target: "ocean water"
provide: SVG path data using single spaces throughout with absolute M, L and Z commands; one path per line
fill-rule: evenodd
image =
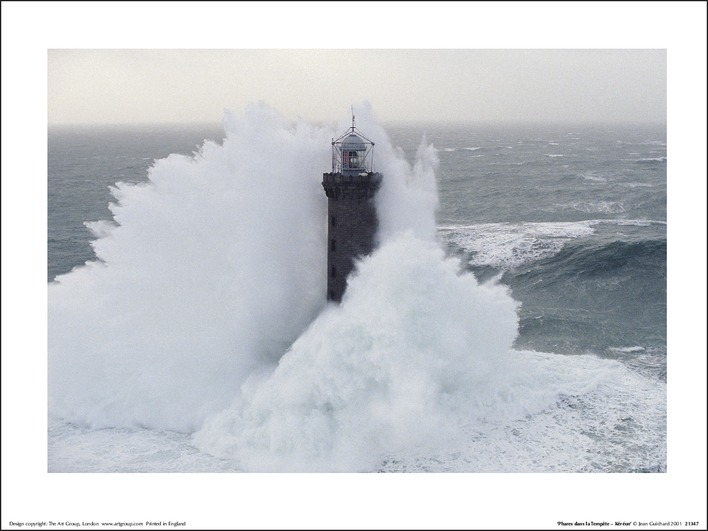
M 380 223 L 377 251 L 361 260 L 340 306 L 326 303 L 326 199 L 319 182 L 330 166 L 330 141 L 347 128 L 346 119 L 337 125 L 292 124 L 268 107 L 256 106 L 226 116 L 223 126 L 49 129 L 49 153 L 49 404 L 48 467 L 49 472 L 666 472 L 666 128 L 631 125 L 381 125 L 368 108 L 357 112 L 357 126 L 375 142 L 375 169 L 385 175 L 377 200 Z

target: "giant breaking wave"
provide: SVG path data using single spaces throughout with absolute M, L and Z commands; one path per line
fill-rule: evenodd
M 367 106 L 357 111 L 358 125 L 376 144 L 375 165 L 385 178 L 376 200 L 380 220 L 377 251 L 357 264 L 341 306 L 325 302 L 325 260 L 326 200 L 319 181 L 330 165 L 329 140 L 347 127 L 316 127 L 300 122 L 293 126 L 274 110 L 259 104 L 239 115 L 227 113 L 223 145 L 207 141 L 193 157 L 173 155 L 154 164 L 144 185 L 116 184 L 112 221 L 92 222 L 96 260 L 57 278 L 49 287 L 49 414 L 78 425 L 192 432 L 194 444 L 204 452 L 236 461 L 241 470 L 301 470 L 346 471 L 437 469 L 431 463 L 462 461 L 462 469 L 504 469 L 497 456 L 516 443 L 518 461 L 508 461 L 513 470 L 535 469 L 523 452 L 550 431 L 600 456 L 607 452 L 592 446 L 630 409 L 643 430 L 632 434 L 634 445 L 652 446 L 663 419 L 656 419 L 655 388 L 619 364 L 589 356 L 574 357 L 514 351 L 518 325 L 517 305 L 506 288 L 493 282 L 481 284 L 454 259 L 447 257 L 436 240 L 435 216 L 437 159 L 434 148 L 423 140 L 412 166 L 391 143 Z M 588 422 L 598 425 L 595 438 L 580 441 L 570 408 L 586 410 Z M 624 392 L 628 384 L 638 391 L 630 397 Z M 602 403 L 602 416 L 592 405 Z

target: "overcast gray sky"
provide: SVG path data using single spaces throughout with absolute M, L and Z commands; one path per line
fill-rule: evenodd
M 492 50 L 456 49 L 321 49 L 229 50 L 53 49 L 48 51 L 48 123 L 220 122 L 225 108 L 240 109 L 251 102 L 264 101 L 292 119 L 299 116 L 315 122 L 337 119 L 351 104 L 367 99 L 383 121 L 605 121 L 664 122 L 666 118 L 666 51 L 658 49 Z

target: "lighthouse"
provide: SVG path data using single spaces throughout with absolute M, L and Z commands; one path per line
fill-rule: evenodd
M 370 254 L 374 250 L 375 237 L 378 223 L 374 200 L 375 195 L 382 181 L 382 174 L 373 171 L 373 157 L 374 143 L 366 138 L 356 127 L 354 114 L 352 117 L 352 126 L 338 138 L 332 140 L 332 173 L 324 173 L 322 184 L 328 199 L 327 286 L 327 300 L 340 302 L 346 288 L 346 279 L 354 267 L 354 263 L 357 258 Z

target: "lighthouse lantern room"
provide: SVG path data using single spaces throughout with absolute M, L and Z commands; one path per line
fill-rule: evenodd
M 340 137 L 332 140 L 332 172 L 323 174 L 322 184 L 328 199 L 328 242 L 327 299 L 340 303 L 346 287 L 346 281 L 349 274 L 353 269 L 357 258 L 370 254 L 374 248 L 378 222 L 374 199 L 382 180 L 382 174 L 374 172 L 373 150 L 375 145 L 356 128 L 354 115 L 352 117 L 352 126 Z

